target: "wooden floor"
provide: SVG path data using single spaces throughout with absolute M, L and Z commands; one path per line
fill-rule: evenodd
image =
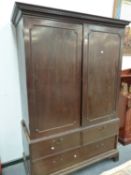
M 116 166 L 117 166 L 129 160 L 131 160 L 131 143 L 130 145 L 124 146 L 120 145 L 118 146 L 120 155 L 119 160 L 120 161 L 114 162 L 112 160 L 108 160 L 108 159 L 92 165 L 78 171 L 71 174 L 69 175 L 98 175 L 103 172 L 103 171 L 108 170 L 115 167 Z M 24 167 L 22 163 L 18 163 L 20 164 L 17 164 L 13 166 L 8 167 L 3 169 L 3 174 L 1 175 L 25 175 Z

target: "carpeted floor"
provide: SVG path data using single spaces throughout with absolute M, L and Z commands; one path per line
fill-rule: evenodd
M 131 144 L 126 146 L 123 146 L 119 144 L 118 148 L 119 150 L 120 155 L 119 160 L 120 161 L 115 162 L 109 159 L 105 160 L 102 161 L 87 167 L 71 174 L 69 175 L 98 175 L 105 171 L 113 168 L 129 160 L 131 160 Z M 18 164 L 17 164 L 13 166 L 8 167 L 3 169 L 3 174 L 1 175 L 25 175 L 24 167 L 22 163 Z

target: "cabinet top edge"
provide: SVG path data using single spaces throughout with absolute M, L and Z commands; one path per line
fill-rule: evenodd
M 124 20 L 116 19 L 105 17 L 93 15 L 72 11 L 65 10 L 53 8 L 41 6 L 29 4 L 17 2 L 15 2 L 12 14 L 11 20 L 14 25 L 18 25 L 17 24 L 22 15 L 28 15 L 32 16 L 36 15 L 37 16 L 41 16 L 45 14 L 50 15 L 60 16 L 64 17 L 73 18 L 84 20 L 86 20 L 95 23 L 107 24 L 112 26 L 119 27 L 123 28 L 131 22 Z

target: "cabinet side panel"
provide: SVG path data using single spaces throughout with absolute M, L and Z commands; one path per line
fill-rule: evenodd
M 25 122 L 26 126 L 29 132 L 29 119 L 28 110 L 27 99 L 27 95 L 26 78 L 26 71 L 25 54 L 24 37 L 24 27 L 23 20 L 22 18 L 17 26 L 16 30 L 17 34 L 17 41 L 18 59 L 19 73 L 20 85 L 21 99 L 22 113 L 22 117 Z

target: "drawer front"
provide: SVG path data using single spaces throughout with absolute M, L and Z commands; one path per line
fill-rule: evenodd
M 84 146 L 71 151 L 66 152 L 62 154 L 48 158 L 33 162 L 32 165 L 33 171 L 33 175 L 43 175 L 43 171 L 45 175 L 47 175 L 49 174 L 57 171 L 75 164 L 93 157 L 99 155 L 99 154 L 107 152 L 107 151 L 115 149 L 115 137 L 110 137 L 112 138 L 105 139 L 102 141 L 101 141 Z
M 34 160 L 41 157 L 48 156 L 48 155 L 60 152 L 64 150 L 72 148 L 80 145 L 80 133 L 78 132 L 79 133 L 68 134 L 70 135 L 63 136 L 52 139 L 31 144 L 30 149 L 31 147 L 31 154 L 32 160 Z
M 80 151 L 81 156 L 82 154 L 83 159 L 88 159 L 94 156 L 97 156 L 98 155 L 114 149 L 115 149 L 116 137 L 113 136 L 113 137 L 108 138 L 101 141 L 96 142 L 83 147 Z
M 114 121 L 116 122 L 105 123 L 107 124 L 102 124 L 98 126 L 90 128 L 87 129 L 82 132 L 82 140 L 83 144 L 86 144 L 97 141 L 101 139 L 103 139 L 114 135 L 118 133 L 118 121 Z
M 80 162 L 80 149 L 75 149 L 75 150 L 67 152 L 64 153 L 59 155 L 44 159 L 37 161 L 32 163 L 33 173 L 33 175 L 43 175 L 43 174 L 47 175 L 49 174 L 57 171 L 72 165 L 76 163 Z

